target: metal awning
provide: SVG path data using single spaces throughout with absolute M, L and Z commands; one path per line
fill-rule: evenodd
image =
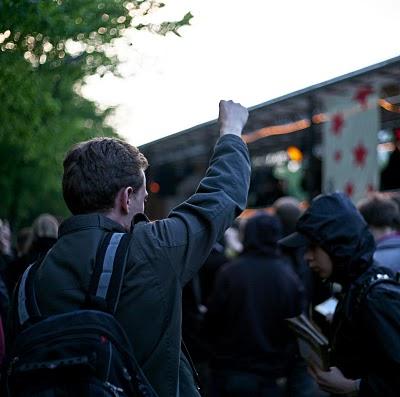
M 257 105 L 249 109 L 249 119 L 245 128 L 245 138 L 252 154 L 265 153 L 281 150 L 290 145 L 301 147 L 305 146 L 305 138 L 310 129 L 306 121 L 317 119 L 319 115 L 323 114 L 323 102 L 327 96 L 344 94 L 348 91 L 360 86 L 377 85 L 381 86 L 380 99 L 382 128 L 391 128 L 400 126 L 400 62 L 400 56 L 330 80 Z M 219 135 L 217 120 L 208 122 L 141 146 L 141 150 L 149 159 L 152 166 L 156 166 L 168 163 L 184 162 L 189 159 L 201 161 L 207 161 L 213 146 Z M 320 134 L 314 134 L 313 139 L 320 140 Z

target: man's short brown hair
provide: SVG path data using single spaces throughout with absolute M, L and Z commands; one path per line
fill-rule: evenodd
M 143 171 L 147 168 L 148 162 L 142 153 L 135 147 L 119 139 L 113 138 L 97 138 L 77 144 L 67 153 L 63 163 L 64 171 L 62 183 L 64 200 L 73 215 L 109 210 L 113 207 L 116 194 L 122 188 L 130 186 L 135 190 L 139 189 L 143 183 Z

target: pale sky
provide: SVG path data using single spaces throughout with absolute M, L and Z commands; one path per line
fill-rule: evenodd
M 218 100 L 223 99 L 233 99 L 248 107 L 399 55 L 400 0 L 279 0 L 165 0 L 166 7 L 153 14 L 151 21 L 176 20 L 189 11 L 194 15 L 191 25 L 180 30 L 181 38 L 171 33 L 165 37 L 146 32 L 131 31 L 126 39 L 133 45 L 121 45 L 118 49 L 122 62 L 121 69 L 124 79 L 118 79 L 111 76 L 91 78 L 83 91 L 86 96 L 104 106 L 118 106 L 110 122 L 121 135 L 134 145 L 140 145 L 216 118 L 218 114 Z

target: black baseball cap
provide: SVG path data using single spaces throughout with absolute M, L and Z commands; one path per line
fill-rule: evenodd
M 304 235 L 298 232 L 295 232 L 279 240 L 278 243 L 280 245 L 289 248 L 297 248 L 306 246 L 310 245 L 311 241 Z

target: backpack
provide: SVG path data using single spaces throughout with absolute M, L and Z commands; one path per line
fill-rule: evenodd
M 364 280 L 358 287 L 355 296 L 355 311 L 359 310 L 364 300 L 367 296 L 370 290 L 377 285 L 382 283 L 395 285 L 400 288 L 400 271 L 393 276 L 392 272 L 381 267 L 379 267 L 377 272 L 371 275 Z
M 123 233 L 107 233 L 97 251 L 94 269 L 84 307 L 80 310 L 45 317 L 41 315 L 36 299 L 34 285 L 34 278 L 41 262 L 34 263 L 24 273 L 16 290 L 18 332 L 8 356 L 5 378 L 5 382 L 8 395 L 21 397 L 28 396 L 42 397 L 65 396 L 85 396 L 156 397 L 157 395 L 136 361 L 129 339 L 114 316 L 119 300 L 126 263 L 126 253 L 130 235 Z

